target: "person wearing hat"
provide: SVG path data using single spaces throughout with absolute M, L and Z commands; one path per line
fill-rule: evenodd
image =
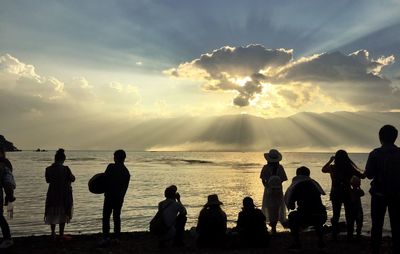
M 199 247 L 222 247 L 225 245 L 227 225 L 227 217 L 225 212 L 221 208 L 222 203 L 219 199 L 217 194 L 213 194 L 208 196 L 207 202 L 204 206 L 200 213 L 196 230 L 199 235 L 197 243 L 198 243 Z
M 240 245 L 244 247 L 259 247 L 266 246 L 268 242 L 268 233 L 266 225 L 266 218 L 262 211 L 255 206 L 252 197 L 245 197 L 243 200 L 243 206 L 242 211 L 239 212 L 236 228 L 239 234 Z
M 282 160 L 282 156 L 279 151 L 275 149 L 271 149 L 268 153 L 264 153 L 264 156 L 268 163 L 262 167 L 260 177 L 264 186 L 264 192 L 262 206 L 262 210 L 266 217 L 269 222 L 271 229 L 271 231 L 274 235 L 276 232 L 276 227 L 278 220 L 282 224 L 286 224 L 286 210 L 283 198 L 283 194 L 282 183 L 283 182 L 288 180 L 283 166 L 278 163 Z

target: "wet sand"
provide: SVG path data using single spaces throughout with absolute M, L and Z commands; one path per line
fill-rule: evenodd
M 366 235 L 359 240 L 351 243 L 347 242 L 344 236 L 335 242 L 329 240 L 329 235 L 325 236 L 327 247 L 323 249 L 319 249 L 316 245 L 316 238 L 313 232 L 308 232 L 302 233 L 301 238 L 303 242 L 303 248 L 299 251 L 293 251 L 288 249 L 292 242 L 289 233 L 286 232 L 271 236 L 269 247 L 256 249 L 244 249 L 229 247 L 222 249 L 197 249 L 195 242 L 195 238 L 190 235 L 189 231 L 186 231 L 185 238 L 185 247 L 172 247 L 163 249 L 159 249 L 157 243 L 157 239 L 148 232 L 142 232 L 122 233 L 119 243 L 112 243 L 106 247 L 99 247 L 98 243 L 101 238 L 101 234 L 83 235 L 72 235 L 72 240 L 68 241 L 55 240 L 48 236 L 40 236 L 22 237 L 14 238 L 15 245 L 3 253 L 34 254 L 86 254 L 93 253 L 104 254 L 149 253 L 272 253 L 276 254 L 285 253 L 337 253 L 344 254 L 348 253 L 355 254 L 370 253 L 370 239 Z M 382 253 L 390 253 L 390 238 L 385 238 L 382 245 Z

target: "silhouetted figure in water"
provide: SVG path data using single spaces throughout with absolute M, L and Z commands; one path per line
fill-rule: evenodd
M 199 247 L 224 247 L 226 243 L 227 217 L 225 213 L 221 208 L 222 202 L 220 202 L 216 194 L 208 195 L 208 200 L 201 211 L 199 215 L 198 222 L 196 230 L 199 235 L 197 243 Z
M 278 220 L 284 225 L 286 222 L 286 212 L 285 205 L 283 199 L 283 195 L 282 182 L 287 181 L 287 177 L 284 168 L 278 163 L 282 160 L 282 156 L 277 149 L 271 149 L 268 153 L 264 153 L 264 156 L 267 161 L 267 164 L 263 166 L 260 177 L 264 186 L 264 193 L 263 198 L 262 209 L 271 227 L 272 234 L 276 234 L 276 227 Z
M 355 164 L 349 157 L 347 152 L 343 150 L 338 150 L 335 155 L 331 157 L 327 163 L 323 166 L 322 171 L 324 173 L 330 173 L 332 183 L 331 186 L 330 199 L 332 203 L 333 216 L 331 220 L 332 226 L 332 236 L 335 241 L 339 232 L 339 221 L 342 204 L 344 205 L 346 222 L 347 226 L 347 234 L 348 240 L 351 240 L 353 236 L 354 226 L 352 226 L 350 221 L 351 219 L 352 208 L 351 195 L 351 188 L 350 181 L 353 176 L 356 176 L 360 178 L 365 178 L 363 174 L 357 170 L 359 169 Z
M 326 207 L 322 204 L 321 195 L 325 195 L 325 193 L 319 184 L 310 177 L 310 170 L 306 167 L 302 166 L 296 170 L 296 175 L 293 179 L 285 194 L 285 202 L 289 210 L 294 210 L 297 202 L 297 209 L 289 213 L 289 225 L 291 233 L 293 236 L 294 242 L 291 248 L 296 249 L 301 248 L 301 245 L 299 236 L 300 230 L 309 226 L 314 226 L 318 239 L 318 246 L 321 248 L 325 246 L 323 239 L 323 226 L 327 218 Z
M 45 213 L 45 223 L 50 224 L 52 237 L 56 238 L 55 228 L 57 223 L 59 226 L 59 238 L 65 240 L 69 240 L 70 237 L 64 235 L 65 224 L 71 221 L 73 213 L 73 196 L 71 183 L 75 181 L 75 177 L 68 166 L 63 165 L 66 159 L 64 149 L 58 149 L 55 155 L 53 164 L 46 168 L 45 174 L 46 182 L 49 184 L 46 198 Z
M 166 199 L 160 202 L 158 206 L 158 210 L 162 212 L 163 219 L 167 228 L 166 234 L 160 236 L 159 242 L 159 247 L 165 247 L 169 242 L 173 241 L 173 246 L 183 246 L 184 244 L 183 239 L 186 221 L 187 221 L 187 213 L 186 209 L 181 202 L 180 195 L 177 191 L 177 187 L 175 185 L 171 185 L 165 189 L 164 195 Z
M 348 226 L 354 227 L 354 223 L 356 223 L 356 229 L 357 239 L 360 239 L 363 223 L 363 210 L 361 201 L 361 197 L 365 195 L 364 191 L 361 188 L 361 181 L 359 177 L 355 176 L 353 176 L 351 180 L 351 207 L 350 222 L 349 220 L 350 225 Z
M 107 244 L 110 239 L 110 217 L 113 213 L 114 230 L 114 234 L 113 238 L 118 239 L 120 235 L 121 229 L 121 221 L 120 217 L 125 195 L 128 188 L 130 179 L 130 175 L 129 171 L 124 164 L 126 156 L 125 150 L 118 150 L 114 152 L 114 163 L 108 165 L 105 171 L 106 186 L 104 195 L 103 214 L 102 222 L 103 240 L 100 244 L 103 245 Z
M 236 229 L 239 233 L 240 245 L 243 247 L 259 247 L 266 246 L 268 243 L 269 237 L 266 225 L 266 218 L 260 209 L 256 208 L 253 201 L 252 197 L 245 197 L 243 200 L 243 207 L 241 212 L 239 212 Z
M 0 249 L 5 249 L 10 247 L 14 244 L 11 235 L 10 229 L 8 224 L 4 216 L 4 206 L 10 202 L 15 202 L 14 192 L 15 186 L 16 188 L 14 179 L 12 175 L 12 170 L 13 168 L 11 163 L 6 157 L 6 153 L 4 148 L 0 146 L 0 225 L 3 237 L 3 241 L 0 245 Z M 5 196 L 3 199 L 3 190 L 4 189 Z
M 369 155 L 366 167 L 365 174 L 368 179 L 372 179 L 370 191 L 371 197 L 371 215 L 372 223 L 371 236 L 373 253 L 379 253 L 382 236 L 382 231 L 386 210 L 388 207 L 391 228 L 393 253 L 400 253 L 400 172 L 400 148 L 394 144 L 397 138 L 398 132 L 394 126 L 386 125 L 379 130 L 379 139 L 382 146 L 373 150 Z

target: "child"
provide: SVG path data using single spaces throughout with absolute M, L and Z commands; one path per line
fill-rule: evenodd
M 354 229 L 354 222 L 356 223 L 356 227 L 357 239 L 359 239 L 361 235 L 361 232 L 363 224 L 363 211 L 361 201 L 361 197 L 364 196 L 364 191 L 360 188 L 361 182 L 360 178 L 354 175 L 351 179 L 351 203 L 352 201 L 351 208 L 351 218 L 350 222 L 351 224 L 351 228 Z

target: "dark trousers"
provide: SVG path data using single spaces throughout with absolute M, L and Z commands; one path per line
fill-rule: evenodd
M 339 220 L 341 211 L 342 203 L 344 206 L 346 223 L 347 227 L 347 234 L 350 238 L 353 234 L 354 230 L 354 222 L 352 225 L 351 220 L 352 206 L 350 197 L 336 197 L 331 200 L 333 213 L 331 221 L 332 225 L 332 233 L 335 238 L 339 232 Z
M 4 240 L 5 239 L 11 239 L 11 235 L 9 226 L 3 214 L 3 205 L 1 201 L 0 216 L 0 225 L 2 232 Z
M 387 207 L 388 209 L 390 220 L 391 229 L 392 237 L 392 243 L 393 253 L 400 253 L 400 207 L 400 201 L 389 200 L 383 196 L 372 195 L 371 200 L 371 217 L 372 223 L 371 236 L 373 253 L 379 253 L 380 246 L 382 238 L 382 232 L 386 210 Z
M 290 230 L 295 242 L 300 244 L 299 238 L 300 230 L 304 228 L 309 226 L 313 226 L 315 229 L 315 231 L 319 241 L 323 241 L 323 226 L 327 218 L 326 213 L 316 214 L 315 214 L 308 212 L 291 211 L 288 217 Z
M 123 203 L 123 200 L 115 200 L 110 198 L 106 198 L 104 199 L 103 210 L 102 226 L 103 236 L 105 238 L 109 238 L 110 232 L 110 220 L 111 214 L 113 214 L 114 230 L 114 234 L 115 238 L 118 238 L 120 234 L 121 230 L 121 218 L 120 220 L 121 211 Z
M 350 215 L 348 223 L 349 223 L 349 228 L 350 226 L 353 230 L 354 228 L 354 224 L 356 224 L 356 232 L 358 236 L 361 235 L 362 225 L 363 227 L 363 211 L 362 207 L 359 207 L 353 206 L 352 209 L 351 215 Z

